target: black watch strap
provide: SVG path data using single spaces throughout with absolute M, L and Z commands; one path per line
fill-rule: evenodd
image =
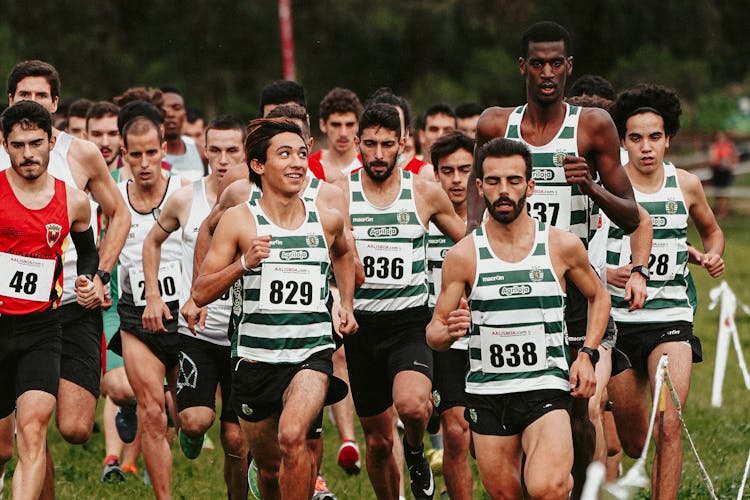
M 593 366 L 595 366 L 597 363 L 599 359 L 599 351 L 595 349 L 588 347 L 584 346 L 579 349 L 579 352 L 582 352 L 588 355 Z
M 630 272 L 631 275 L 635 273 L 639 273 L 640 274 L 647 279 L 650 277 L 650 273 L 648 267 L 647 267 L 643 265 L 639 265 L 633 267 Z
M 111 274 L 105 270 L 100 269 L 96 271 L 96 275 L 99 276 L 103 284 L 105 285 L 109 283 L 111 279 Z

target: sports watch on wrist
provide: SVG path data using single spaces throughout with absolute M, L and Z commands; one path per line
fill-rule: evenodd
M 99 276 L 103 285 L 107 285 L 110 282 L 111 278 L 111 274 L 105 270 L 99 269 L 98 269 L 96 273 L 97 276 Z
M 650 273 L 648 267 L 643 265 L 639 265 L 633 267 L 630 272 L 631 275 L 635 273 L 637 273 L 641 274 L 644 278 L 648 279 L 650 277 Z
M 597 363 L 599 359 L 600 355 L 599 350 L 584 346 L 579 349 L 579 352 L 582 352 L 588 355 L 592 364 L 592 366 L 596 366 Z

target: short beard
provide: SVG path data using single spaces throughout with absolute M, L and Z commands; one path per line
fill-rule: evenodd
M 383 174 L 376 174 L 371 170 L 370 165 L 374 163 L 381 164 L 386 162 L 369 162 L 365 164 L 364 169 L 366 173 L 371 180 L 379 182 L 389 178 L 395 167 L 397 162 L 397 156 Z
M 487 210 L 492 217 L 497 221 L 503 224 L 509 224 L 518 218 L 522 211 L 526 209 L 526 196 L 524 196 L 515 203 L 509 197 L 501 196 L 493 202 L 491 201 L 485 196 L 484 198 Z M 509 213 L 498 214 L 495 209 L 499 204 L 505 202 L 512 203 L 514 209 Z

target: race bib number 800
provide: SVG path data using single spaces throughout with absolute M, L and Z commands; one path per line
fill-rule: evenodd
M 4 253 L 0 253 L 0 295 L 39 302 L 46 302 L 50 299 L 56 260 L 44 259 L 27 257 Z
M 480 327 L 482 370 L 486 373 L 517 373 L 543 370 L 547 367 L 545 333 L 543 324 L 505 328 L 495 327 Z

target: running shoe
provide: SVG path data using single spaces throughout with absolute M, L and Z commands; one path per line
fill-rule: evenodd
M 259 490 L 258 481 L 258 470 L 257 465 L 254 460 L 251 460 L 248 467 L 248 482 L 249 492 L 254 499 L 261 500 L 261 495 Z
M 117 431 L 120 438 L 124 443 L 132 443 L 135 439 L 137 432 L 138 424 L 136 410 L 136 406 L 120 406 L 115 416 L 115 422 Z
M 408 444 L 404 435 L 403 442 L 405 458 L 410 477 L 410 484 L 411 490 L 416 500 L 432 500 L 435 492 L 435 486 L 433 474 L 429 463 L 424 454 L 424 446 L 422 443 L 418 449 L 411 448 Z
M 204 441 L 204 435 L 202 435 L 195 437 L 190 436 L 181 430 L 179 430 L 179 441 L 181 450 L 186 457 L 190 459 L 196 459 L 200 455 Z
M 360 452 L 356 442 L 352 441 L 344 441 L 339 448 L 337 463 L 342 468 L 350 475 L 355 475 L 360 473 L 361 469 Z
M 111 482 L 118 482 L 123 481 L 127 478 L 120 466 L 119 459 L 115 456 L 110 456 L 105 459 L 102 473 L 100 479 L 100 483 Z
M 329 490 L 327 486 L 324 478 L 322 474 L 318 474 L 316 479 L 315 490 L 312 499 L 315 500 L 337 500 L 337 497 Z

